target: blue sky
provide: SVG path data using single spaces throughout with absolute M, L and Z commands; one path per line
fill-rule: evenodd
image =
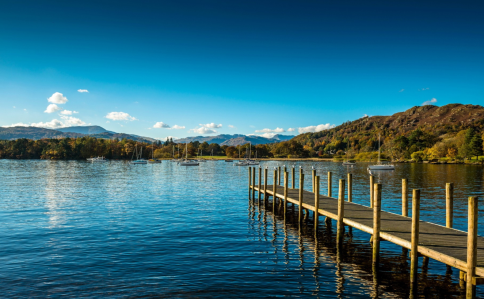
M 110 130 L 159 138 L 217 134 L 259 134 L 279 132 L 287 134 L 319 130 L 367 115 L 389 115 L 429 101 L 437 105 L 456 103 L 484 105 L 484 5 L 482 1 L 385 1 L 379 2 L 343 1 L 1 1 L 0 7 L 0 126 L 23 124 L 50 127 L 82 124 L 100 125 Z

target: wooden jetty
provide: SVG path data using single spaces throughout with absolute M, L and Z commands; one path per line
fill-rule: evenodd
M 316 175 L 316 170 L 312 171 L 312 192 L 303 189 L 304 175 L 301 168 L 299 175 L 301 189 L 295 188 L 295 171 L 292 171 L 292 188 L 289 188 L 289 173 L 285 171 L 274 170 L 273 185 L 268 185 L 268 172 L 265 168 L 262 183 L 262 170 L 259 166 L 258 182 L 256 185 L 256 168 L 252 166 L 249 170 L 249 198 L 255 199 L 255 192 L 258 192 L 258 202 L 262 197 L 265 203 L 272 196 L 274 210 L 278 201 L 284 206 L 284 215 L 286 215 L 288 203 L 299 206 L 299 222 L 303 222 L 303 210 L 312 211 L 316 231 L 319 224 L 319 216 L 326 216 L 326 223 L 332 219 L 337 221 L 337 244 L 341 244 L 344 240 L 344 226 L 353 227 L 370 234 L 373 248 L 373 266 L 378 267 L 380 240 L 388 241 L 410 250 L 410 293 L 412 298 L 416 290 L 418 257 L 423 255 L 424 263 L 428 263 L 429 258 L 433 259 L 460 270 L 460 279 L 466 283 L 466 298 L 475 298 L 475 285 L 484 283 L 484 237 L 477 236 L 477 197 L 469 197 L 468 232 L 452 229 L 453 205 L 453 186 L 450 182 L 446 186 L 446 227 L 419 220 L 420 198 L 420 190 L 414 189 L 412 193 L 412 217 L 408 217 L 408 191 L 406 178 L 402 182 L 402 215 L 381 211 L 382 185 L 372 182 L 374 177 L 370 176 L 370 194 L 369 207 L 352 202 L 352 176 L 348 173 L 348 184 L 343 180 L 339 181 L 338 199 L 332 197 L 331 183 L 332 175 L 328 172 L 328 196 L 322 195 L 319 188 L 320 177 Z M 345 201 L 345 193 L 350 195 L 349 201 Z M 280 185 L 281 174 L 283 178 L 283 185 Z

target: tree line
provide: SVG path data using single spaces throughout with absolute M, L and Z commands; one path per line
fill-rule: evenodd
M 140 142 L 127 139 L 108 139 L 89 137 L 81 137 L 79 138 L 45 139 L 35 140 L 28 139 L 0 140 L 0 159 L 44 159 L 67 160 L 80 160 L 99 156 L 103 156 L 109 159 L 122 159 L 129 160 L 136 154 L 142 152 L 142 158 L 148 159 L 152 157 L 159 158 L 182 158 L 186 156 L 194 158 L 202 154 L 206 156 L 226 156 L 230 158 L 252 158 L 257 157 L 261 158 L 282 157 L 307 157 L 309 154 L 299 142 L 289 141 L 273 144 L 263 144 L 254 146 L 249 144 L 234 146 L 220 145 L 216 143 L 209 144 L 205 142 L 176 143 L 172 139 L 168 139 L 164 142 L 159 141 L 152 143 Z

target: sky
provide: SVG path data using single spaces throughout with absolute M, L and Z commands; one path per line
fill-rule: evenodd
M 25 125 L 53 128 L 78 125 L 98 125 L 112 131 L 158 138 L 224 134 L 255 134 L 269 137 L 276 133 L 292 135 L 323 130 L 368 115 L 390 115 L 416 106 L 431 104 L 440 106 L 452 103 L 484 105 L 484 1 L 236 1 L 24 1 L 0 1 L 0 126 Z

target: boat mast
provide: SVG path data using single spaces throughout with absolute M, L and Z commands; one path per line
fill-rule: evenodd
M 187 147 L 188 143 L 186 143 L 186 160 L 188 160 L 187 157 Z
M 379 145 L 378 160 L 378 164 L 382 163 L 380 161 L 380 133 L 379 135 Z

